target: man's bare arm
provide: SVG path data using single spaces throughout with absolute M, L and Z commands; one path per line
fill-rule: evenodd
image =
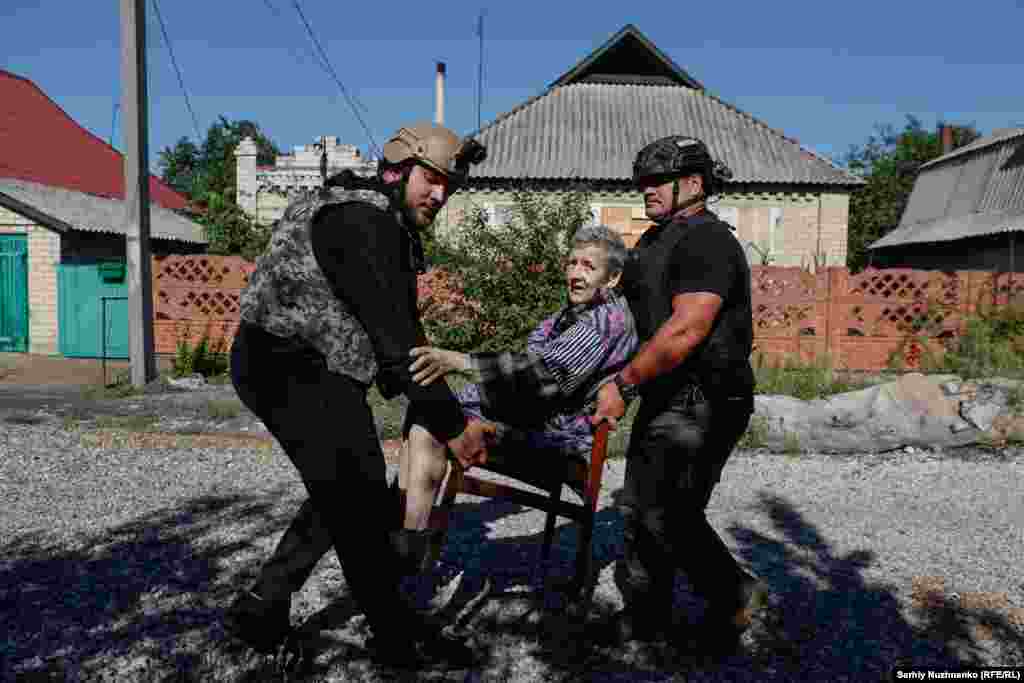
M 624 381 L 629 384 L 642 384 L 670 371 L 683 362 L 708 335 L 723 303 L 722 298 L 716 294 L 702 292 L 677 294 L 672 301 L 673 313 L 669 319 L 659 327 L 654 336 L 644 344 L 633 359 L 621 373 Z

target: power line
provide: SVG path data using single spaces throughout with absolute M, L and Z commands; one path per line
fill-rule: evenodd
M 315 35 L 302 10 L 298 0 L 292 0 L 292 3 L 300 17 L 310 37 L 320 54 L 323 61 L 322 65 L 338 86 L 369 139 L 372 151 L 377 158 L 382 157 L 369 128 L 361 116 L 355 103 L 330 63 L 329 59 Z
M 113 108 L 112 115 L 111 132 L 109 145 L 113 147 L 114 140 L 116 129 L 116 122 L 118 110 L 120 106 L 119 103 L 115 102 Z
M 308 55 L 312 57 L 314 62 L 319 66 L 326 71 L 327 67 L 323 64 L 319 55 L 313 49 L 308 46 L 304 45 L 305 51 Z M 283 19 L 284 18 L 281 11 L 269 0 L 263 0 L 264 5 L 279 19 Z M 289 52 L 296 56 L 300 62 L 304 61 L 301 55 L 300 55 L 291 47 L 289 47 Z
M 307 45 L 303 45 L 305 51 L 307 55 L 312 57 L 313 60 L 320 68 L 329 73 L 329 66 L 325 65 L 317 52 Z M 274 16 L 280 19 L 284 18 L 281 11 L 269 0 L 263 0 L 264 5 L 274 14 Z M 304 63 L 304 58 L 293 47 L 289 46 L 289 52 L 296 57 L 298 61 Z M 358 107 L 364 112 L 368 113 L 368 107 L 353 96 L 353 100 Z
M 184 83 L 183 78 L 175 57 L 172 45 L 161 14 L 157 0 L 153 0 L 154 9 L 160 26 L 164 41 L 169 53 L 172 64 L 177 76 L 178 82 L 185 100 L 186 105 L 191 117 L 196 135 L 197 142 L 202 143 L 202 136 L 199 130 L 198 120 L 192 106 Z

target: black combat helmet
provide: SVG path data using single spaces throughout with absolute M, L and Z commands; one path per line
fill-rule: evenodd
M 647 145 L 637 154 L 633 166 L 633 183 L 639 187 L 641 180 L 658 179 L 667 182 L 688 174 L 696 174 L 702 176 L 705 195 L 710 196 L 721 192 L 725 182 L 732 177 L 732 173 L 723 163 L 712 158 L 705 144 L 697 138 L 679 135 L 674 135 L 659 139 Z

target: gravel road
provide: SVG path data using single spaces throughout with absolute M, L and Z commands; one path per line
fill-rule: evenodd
M 544 595 L 532 570 L 543 524 L 541 513 L 464 497 L 437 575 L 443 579 L 463 571 L 451 608 L 488 658 L 478 671 L 425 673 L 421 678 L 440 680 L 740 681 L 886 681 L 893 666 L 1024 665 L 1024 453 L 968 449 L 942 454 L 923 451 L 847 457 L 739 452 L 731 459 L 710 504 L 710 517 L 735 551 L 772 589 L 771 603 L 746 640 L 745 653 L 709 665 L 673 648 L 600 648 L 572 629 L 556 589 Z M 107 434 L 45 414 L 29 420 L 22 411 L 0 425 L 0 678 L 43 680 L 269 680 L 272 664 L 227 640 L 215 620 L 235 589 L 247 583 L 300 502 L 303 489 L 277 446 L 181 439 L 140 448 L 131 434 Z M 293 619 L 320 618 L 322 652 L 312 667 L 317 681 L 389 680 L 366 660 L 362 620 L 344 599 L 322 608 L 347 592 L 337 561 L 329 557 L 294 603 Z M 621 552 L 621 525 L 610 505 L 623 480 L 624 462 L 611 461 L 606 476 L 593 549 L 598 570 L 593 612 L 598 616 L 621 604 L 610 564 Z M 559 527 L 549 578 L 554 584 L 569 577 L 576 539 L 572 524 Z M 680 630 L 699 624 L 700 607 L 681 578 L 676 587 Z

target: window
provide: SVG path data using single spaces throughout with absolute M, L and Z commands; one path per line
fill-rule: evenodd
M 510 204 L 493 204 L 486 207 L 488 225 L 496 227 L 511 225 L 514 215 L 514 207 Z

